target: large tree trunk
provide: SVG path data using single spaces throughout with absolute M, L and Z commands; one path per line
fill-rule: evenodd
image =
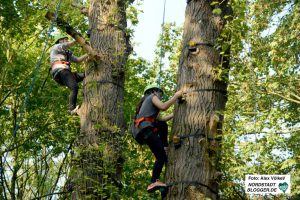
M 80 109 L 81 129 L 81 135 L 77 143 L 76 155 L 72 172 L 73 173 L 72 180 L 74 192 L 71 199 L 119 199 L 119 195 L 122 164 L 122 148 L 121 137 L 124 132 L 123 101 L 124 99 L 124 66 L 126 62 L 131 48 L 126 33 L 126 7 L 128 4 L 128 0 L 90 0 L 89 16 L 90 30 L 91 30 L 90 41 L 92 48 L 96 51 L 99 56 L 86 67 L 86 77 L 84 83 L 84 101 Z
M 223 119 L 222 112 L 225 107 L 227 82 L 217 77 L 216 68 L 228 71 L 228 61 L 224 63 L 224 57 L 221 57 L 220 51 L 217 47 L 218 38 L 225 24 L 224 15 L 231 11 L 227 6 L 227 1 L 218 1 L 223 3 L 211 6 L 212 1 L 202 0 L 192 0 L 187 4 L 184 28 L 183 39 L 183 48 L 181 54 L 178 73 L 178 86 L 185 89 L 188 93 L 185 102 L 176 105 L 171 137 L 178 136 L 181 140 L 181 146 L 175 150 L 174 143 L 170 146 L 170 151 L 168 158 L 166 181 L 169 185 L 167 199 L 173 200 L 192 199 L 190 200 L 210 198 L 213 199 L 218 199 L 218 185 L 216 181 L 218 174 L 217 165 L 221 124 Z M 213 14 L 213 10 L 217 8 L 221 8 L 214 11 L 216 13 L 222 9 L 222 14 Z

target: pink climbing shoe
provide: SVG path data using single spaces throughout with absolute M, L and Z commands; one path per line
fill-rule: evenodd
M 156 182 L 150 184 L 147 188 L 147 192 L 150 193 L 155 191 L 161 188 L 164 188 L 168 186 L 166 184 L 162 182 L 157 179 Z

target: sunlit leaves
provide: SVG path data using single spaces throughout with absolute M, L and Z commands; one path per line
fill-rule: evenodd
M 297 52 L 295 47 L 299 42 L 295 37 L 295 31 L 299 25 L 299 1 L 270 1 L 260 1 L 232 2 L 235 17 L 227 28 L 232 32 L 231 49 L 231 65 L 229 85 L 229 97 L 226 108 L 224 134 L 224 154 L 223 162 L 225 171 L 237 173 L 227 173 L 228 179 L 243 181 L 245 173 L 249 174 L 253 173 L 286 174 L 294 171 L 299 172 L 299 166 L 294 163 L 300 152 L 296 144 L 299 139 L 299 129 L 299 105 L 297 100 L 299 95 L 299 63 L 296 58 Z M 228 193 L 224 196 L 235 194 L 234 189 L 230 194 L 228 188 L 224 188 Z M 242 161 L 248 161 L 238 167 L 234 164 Z M 232 146 L 232 140 L 235 136 L 239 139 L 234 141 L 234 146 Z M 234 157 L 234 161 L 225 157 Z M 245 171 L 239 171 L 242 166 Z M 243 190 L 238 191 L 241 195 Z

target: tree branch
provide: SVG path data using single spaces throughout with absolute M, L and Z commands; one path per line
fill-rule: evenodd
M 295 103 L 300 104 L 300 101 L 290 98 L 278 93 L 272 91 L 268 91 L 269 94 L 272 94 L 280 97 L 284 99 Z
M 70 25 L 62 19 L 58 17 L 57 16 L 56 22 L 57 26 L 61 29 L 63 30 L 77 41 L 82 47 L 84 49 L 91 55 L 93 56 L 97 56 L 97 53 L 89 44 L 82 36 L 79 32 L 78 32 Z M 50 21 L 54 19 L 54 13 L 48 11 L 45 16 Z
M 293 93 L 290 93 L 290 95 L 295 97 L 296 99 L 300 100 L 300 96 L 297 95 Z
M 38 200 L 43 198 L 46 197 L 55 195 L 59 195 L 63 194 L 72 193 L 67 191 L 65 192 L 59 192 L 48 194 L 42 196 L 36 197 L 30 200 Z
M 5 97 L 1 100 L 0 105 L 1 106 L 10 95 L 12 92 L 13 91 L 9 91 Z
M 57 184 L 60 178 L 62 173 L 63 167 L 64 166 L 69 153 L 72 148 L 74 141 L 74 139 L 69 146 L 66 153 L 64 158 L 63 159 L 58 171 L 56 180 L 54 184 L 51 189 L 53 193 L 55 191 Z

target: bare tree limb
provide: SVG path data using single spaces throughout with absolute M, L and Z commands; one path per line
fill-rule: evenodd
M 69 146 L 61 164 L 58 171 L 56 180 L 54 184 L 51 189 L 52 191 L 53 192 L 54 192 L 56 187 L 57 187 L 57 185 L 62 173 L 63 167 L 64 166 L 69 153 L 72 148 L 74 141 L 74 139 Z M 50 200 L 53 198 L 51 196 Z
M 81 34 L 74 29 L 71 25 L 66 22 L 61 18 L 57 17 L 56 22 L 57 26 L 61 29 L 63 30 L 77 41 L 82 47 L 84 49 L 91 55 L 93 56 L 97 56 L 97 53 L 89 44 L 82 36 Z M 54 13 L 48 11 L 45 16 L 48 20 L 53 20 L 54 18 Z

